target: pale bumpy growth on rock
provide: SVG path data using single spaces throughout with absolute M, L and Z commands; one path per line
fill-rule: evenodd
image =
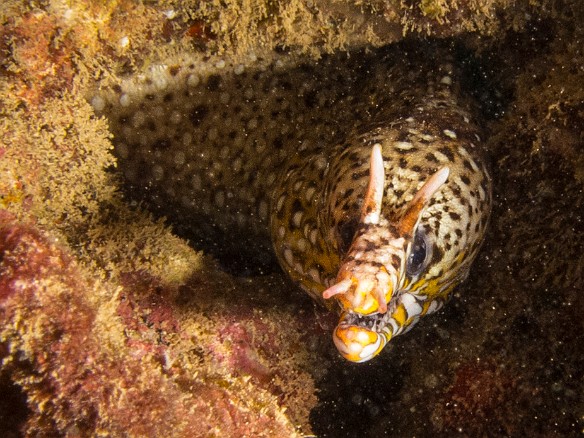
M 410 329 L 420 317 L 439 309 L 453 288 L 466 276 L 482 240 L 490 212 L 491 195 L 490 178 L 480 156 L 480 138 L 466 99 L 460 97 L 457 71 L 449 53 L 436 46 L 412 49 L 405 46 L 364 54 L 330 56 L 311 66 L 291 57 L 266 63 L 254 55 L 241 64 L 221 59 L 180 59 L 175 63 L 152 67 L 147 75 L 131 78 L 110 90 L 95 94 L 91 102 L 98 113 L 107 115 L 113 131 L 121 169 L 131 186 L 149 200 L 150 204 L 204 234 L 219 233 L 246 251 L 259 252 L 273 247 L 283 268 L 315 299 L 329 298 L 337 299 L 344 310 L 333 338 L 342 355 L 353 362 L 371 359 L 394 336 Z

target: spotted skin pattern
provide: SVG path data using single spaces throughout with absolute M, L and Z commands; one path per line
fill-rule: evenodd
M 287 56 L 251 57 L 240 62 L 191 57 L 151 68 L 146 74 L 134 76 L 113 87 L 102 89 L 91 98 L 94 109 L 109 118 L 121 171 L 132 185 L 153 205 L 162 206 L 196 228 L 220 230 L 249 251 L 274 251 L 284 271 L 316 300 L 342 312 L 332 340 L 346 359 L 359 363 L 374 358 L 391 338 L 410 329 L 420 317 L 440 309 L 455 286 L 464 280 L 482 242 L 491 209 L 491 181 L 481 155 L 481 141 L 469 102 L 461 94 L 453 61 L 447 51 L 432 46 L 413 49 L 403 47 L 328 57 L 312 64 Z

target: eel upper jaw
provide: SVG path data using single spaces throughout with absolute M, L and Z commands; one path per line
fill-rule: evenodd
M 397 274 L 401 271 L 405 260 L 406 240 L 392 233 L 395 227 L 390 227 L 386 219 L 382 217 L 381 212 L 385 182 L 385 173 L 381 145 L 377 143 L 371 149 L 369 184 L 362 204 L 358 230 L 338 272 L 335 284 L 323 292 L 323 298 L 328 299 L 334 296 L 338 299 L 344 309 L 365 315 L 377 312 L 385 313 L 387 309 L 387 303 L 391 298 L 392 292 L 397 286 L 400 280 Z
M 386 226 L 372 226 L 355 238 L 337 274 L 336 283 L 322 294 L 325 299 L 335 297 L 345 311 L 349 311 L 362 315 L 372 315 L 376 313 L 386 313 L 394 292 L 399 289 L 403 281 L 403 274 L 405 270 L 406 250 L 407 242 L 404 238 L 393 239 Z

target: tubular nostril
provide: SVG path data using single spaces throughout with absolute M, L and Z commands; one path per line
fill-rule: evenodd
M 345 293 L 349 290 L 353 283 L 353 279 L 346 279 L 330 287 L 324 291 L 322 295 L 324 299 L 328 299 L 336 295 Z

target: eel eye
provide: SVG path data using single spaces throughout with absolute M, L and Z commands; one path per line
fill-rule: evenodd
M 411 277 L 418 275 L 427 265 L 430 258 L 428 252 L 428 237 L 422 230 L 418 229 L 416 232 L 409 256 L 408 257 L 406 269 L 407 274 Z
M 357 231 L 358 221 L 357 219 L 350 219 L 340 223 L 338 227 L 338 232 L 340 239 L 340 249 L 343 254 L 347 252 L 353 241 L 356 231 Z

